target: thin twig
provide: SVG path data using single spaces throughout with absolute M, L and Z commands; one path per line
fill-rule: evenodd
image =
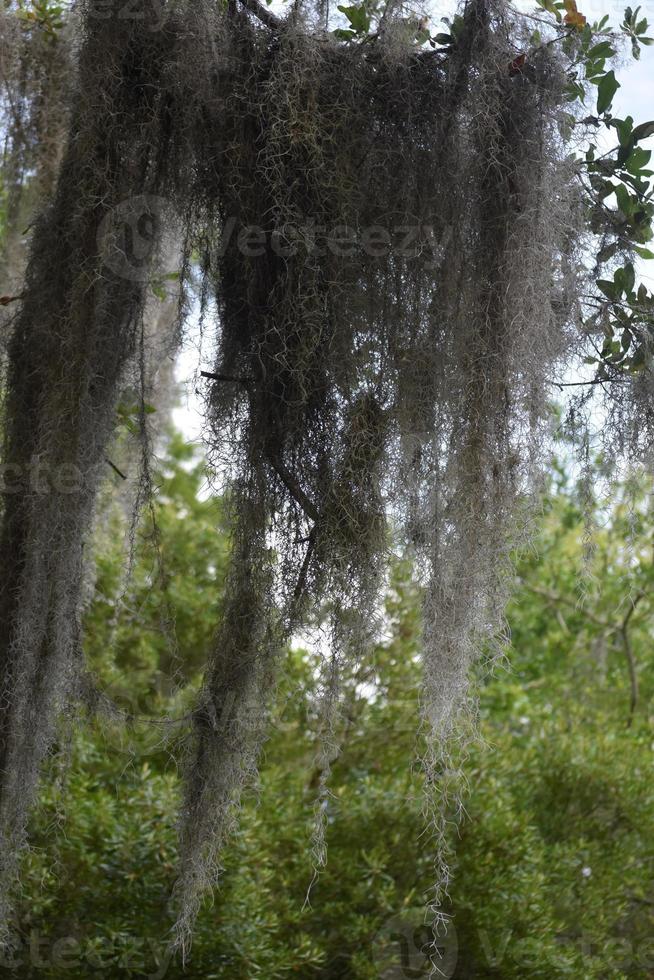
M 114 471 L 119 477 L 127 482 L 128 478 L 108 457 L 105 457 L 105 461 Z
M 279 459 L 270 452 L 267 457 L 270 464 L 291 495 L 309 518 L 317 525 L 320 518 L 319 511 L 313 502 L 299 484 L 297 480 Z M 208 379 L 221 382 L 232 382 L 247 385 L 254 383 L 255 378 L 244 376 L 231 376 L 202 371 L 201 376 Z
M 621 383 L 626 383 L 629 379 L 618 377 L 611 378 L 598 378 L 582 382 L 570 382 L 566 383 L 560 382 L 551 382 L 560 389 L 566 387 L 586 386 L 591 385 L 616 382 Z
M 299 484 L 296 479 L 285 466 L 284 464 L 273 456 L 269 455 L 268 457 L 270 464 L 286 487 L 289 492 L 305 513 L 309 517 L 317 524 L 320 519 L 320 515 L 318 509 Z
M 300 601 L 304 592 L 309 569 L 315 548 L 317 532 L 317 525 L 314 525 L 309 535 L 307 548 L 293 594 L 293 603 L 296 604 Z
M 201 377 L 211 380 L 221 382 L 229 382 L 245 384 L 249 384 L 254 383 L 255 378 L 244 376 L 233 376 L 213 373 L 211 372 L 201 371 L 200 373 Z
M 521 581 L 520 585 L 533 593 L 547 599 L 553 604 L 562 604 L 570 607 L 590 621 L 608 631 L 616 631 L 618 627 L 595 615 L 584 608 L 576 601 L 565 596 L 537 586 Z
M 635 711 L 637 706 L 639 694 L 638 682 L 635 659 L 631 642 L 628 631 L 628 625 L 639 601 L 643 598 L 644 593 L 640 592 L 633 600 L 626 614 L 619 631 L 621 636 L 623 649 L 627 663 L 630 682 L 630 712 L 627 724 L 627 727 L 631 727 Z

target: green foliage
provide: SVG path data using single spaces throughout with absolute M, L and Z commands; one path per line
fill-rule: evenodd
M 634 126 L 633 118 L 619 119 L 612 115 L 613 101 L 621 85 L 611 64 L 617 56 L 621 37 L 628 40 L 634 59 L 640 59 L 641 47 L 653 45 L 654 39 L 647 36 L 648 20 L 640 15 L 641 7 L 627 7 L 618 31 L 612 27 L 607 15 L 591 25 L 574 0 L 536 0 L 537 6 L 552 17 L 552 33 L 545 42 L 541 31 L 535 31 L 531 38 L 532 49 L 519 55 L 509 69 L 513 74 L 528 74 L 533 55 L 545 46 L 557 43 L 568 59 L 566 97 L 572 103 L 585 104 L 591 85 L 597 88 L 595 114 L 582 119 L 570 114 L 561 121 L 562 131 L 567 139 L 575 126 L 594 127 L 587 135 L 589 146 L 580 163 L 582 174 L 587 181 L 587 216 L 590 229 L 601 237 L 597 266 L 604 266 L 616 257 L 651 259 L 654 253 L 645 247 L 652 237 L 653 214 L 651 172 L 648 168 L 652 152 L 636 144 L 654 134 L 654 123 L 647 121 Z M 600 325 L 607 342 L 585 361 L 597 365 L 596 380 L 613 380 L 622 372 L 635 373 L 650 365 L 654 340 L 653 297 L 642 281 L 617 304 L 605 288 L 606 279 L 597 277 L 598 289 L 610 302 L 591 302 L 586 323 L 590 334 Z M 367 2 L 338 8 L 345 16 L 349 26 L 333 31 L 336 37 L 345 41 L 373 40 L 377 35 L 381 7 L 376 3 Z M 453 52 L 463 31 L 464 17 L 458 15 L 441 18 L 449 30 L 431 35 L 424 22 L 412 21 L 416 41 Z M 602 131 L 616 130 L 620 141 L 615 150 L 597 157 Z M 616 209 L 610 209 L 606 203 L 615 195 Z
M 154 296 L 161 302 L 165 302 L 169 297 L 171 284 L 174 285 L 180 283 L 181 273 L 177 271 L 154 276 L 150 281 L 150 288 Z
M 431 887 L 431 847 L 422 830 L 420 777 L 412 769 L 419 680 L 419 595 L 406 562 L 399 562 L 387 596 L 385 641 L 344 680 L 342 755 L 333 767 L 328 813 L 329 862 L 304 903 L 312 873 L 307 848 L 316 783 L 317 654 L 297 649 L 288 652 L 258 795 L 246 798 L 238 831 L 225 857 L 223 886 L 201 912 L 187 973 L 166 952 L 170 892 L 176 860 L 175 816 L 179 780 L 164 748 L 136 732 L 128 755 L 105 726 L 78 736 L 66 794 L 67 821 L 56 838 L 52 829 L 60 793 L 54 781 L 46 791 L 19 915 L 25 946 L 18 950 L 21 977 L 84 977 L 103 966 L 108 975 L 276 980 L 297 975 L 306 980 L 377 980 L 376 950 L 386 925 L 424 903 Z M 478 681 L 483 738 L 466 763 L 469 782 L 468 817 L 459 827 L 451 902 L 459 949 L 456 978 L 625 980 L 650 976 L 654 849 L 654 799 L 650 778 L 653 660 L 650 638 L 654 573 L 651 545 L 654 523 L 645 484 L 623 485 L 610 504 L 596 505 L 597 547 L 585 567 L 584 498 L 561 466 L 556 466 L 536 546 L 518 562 L 519 590 L 510 610 L 513 645 L 510 669 Z M 210 567 L 216 548 L 214 504 L 196 499 L 203 473 L 178 439 L 163 469 L 157 514 L 173 606 L 185 620 L 182 635 L 195 636 L 182 657 L 190 673 L 197 672 L 224 570 Z M 134 689 L 144 710 L 162 711 L 167 703 L 155 680 L 168 656 L 152 583 L 152 554 L 145 540 L 122 608 L 115 607 L 122 572 L 113 536 L 107 534 L 88 624 L 89 652 L 103 679 Z M 619 630 L 638 595 L 628 628 L 641 691 L 630 727 L 630 682 Z
M 647 977 L 652 898 L 643 869 L 652 867 L 653 804 L 647 776 L 651 746 L 648 681 L 651 574 L 648 547 L 653 525 L 640 496 L 634 509 L 616 502 L 600 535 L 593 568 L 603 587 L 578 595 L 579 566 L 584 547 L 580 503 L 573 488 L 563 485 L 550 501 L 539 548 L 544 561 L 522 561 L 523 593 L 511 612 L 514 673 L 480 685 L 483 728 L 491 749 L 474 748 L 468 769 L 474 790 L 457 849 L 457 877 L 451 896 L 461 950 L 457 977 Z M 426 901 L 432 878 L 429 842 L 421 837 L 420 784 L 409 767 L 417 712 L 418 595 L 401 565 L 388 598 L 389 639 L 345 683 L 346 750 L 335 767 L 328 811 L 330 862 L 312 891 L 312 907 L 302 909 L 310 874 L 306 852 L 315 788 L 316 664 L 309 653 L 290 652 L 261 785 L 261 805 L 246 799 L 243 823 L 227 856 L 224 888 L 200 919 L 191 969 L 203 977 L 377 977 L 373 954 L 379 931 L 392 915 Z M 176 729 L 146 734 L 147 718 L 124 747 L 109 726 L 78 736 L 68 794 L 71 802 L 66 835 L 52 843 L 48 830 L 58 805 L 55 790 L 48 790 L 37 850 L 30 855 L 20 930 L 44 938 L 44 959 L 19 968 L 24 976 L 84 976 L 101 963 L 114 974 L 139 975 L 166 967 L 163 944 L 176 851 L 174 819 L 178 788 L 165 742 Z M 120 521 L 108 521 L 88 623 L 88 655 L 101 685 L 131 714 L 183 710 L 174 685 L 181 673 L 193 686 L 211 639 L 227 547 L 215 541 L 221 513 L 197 495 L 202 474 L 179 441 L 163 473 L 155 521 L 137 543 L 135 567 L 127 585 L 113 537 Z M 654 297 L 638 279 L 634 256 L 652 258 L 651 152 L 639 144 L 654 133 L 654 124 L 611 116 L 619 81 L 607 63 L 617 54 L 606 19 L 590 26 L 574 1 L 542 0 L 570 62 L 567 93 L 571 103 L 585 100 L 589 84 L 597 87 L 596 114 L 583 122 L 616 135 L 619 145 L 600 158 L 591 144 L 580 167 L 588 183 L 588 225 L 602 238 L 599 306 L 587 322 L 602 331 L 603 344 L 589 362 L 597 365 L 597 381 L 641 370 L 650 360 Z M 365 4 L 339 7 L 349 26 L 334 32 L 343 41 L 367 42 L 379 26 L 379 9 Z M 446 34 L 431 35 L 417 22 L 408 24 L 417 42 L 455 49 L 464 20 L 454 17 Z M 637 58 L 647 38 L 647 21 L 628 7 L 621 28 Z M 32 3 L 23 19 L 55 37 L 61 8 Z M 135 434 L 144 407 L 126 402 L 118 407 L 118 425 Z M 56 963 L 54 942 L 77 942 L 77 965 Z M 529 55 L 520 55 L 506 71 L 528 76 Z M 150 282 L 151 291 L 163 301 L 170 275 Z M 562 127 L 581 123 L 571 114 Z M 544 46 L 538 31 L 530 43 Z
M 619 119 L 612 114 L 613 101 L 621 85 L 611 64 L 615 60 L 621 38 L 628 39 L 633 57 L 640 58 L 641 45 L 650 46 L 654 40 L 647 36 L 648 22 L 640 13 L 641 8 L 626 7 L 618 32 L 612 26 L 607 15 L 591 25 L 573 0 L 537 0 L 538 7 L 553 16 L 552 31 L 556 32 L 546 43 L 559 43 L 568 60 L 566 97 L 570 103 L 586 104 L 590 85 L 597 88 L 595 115 L 566 115 L 561 123 L 562 135 L 568 140 L 575 127 L 583 128 L 588 147 L 578 166 L 587 191 L 586 215 L 589 228 L 599 239 L 595 279 L 600 296 L 585 297 L 586 326 L 591 352 L 585 361 L 598 367 L 594 381 L 620 380 L 620 373 L 634 373 L 651 366 L 654 337 L 654 297 L 643 281 L 624 289 L 620 280 L 636 257 L 650 259 L 654 254 L 646 245 L 651 241 L 654 215 L 652 170 L 648 169 L 652 151 L 637 145 L 654 134 L 654 123 L 647 121 L 634 126 L 634 118 Z M 607 132 L 618 135 L 618 146 L 598 156 L 598 148 Z M 541 32 L 537 31 L 531 38 L 533 49 L 520 57 L 526 64 L 543 43 Z M 607 266 L 614 275 L 613 284 L 601 273 Z M 604 336 L 604 343 L 598 348 L 594 340 L 598 333 Z M 621 260 L 625 266 L 615 268 Z
M 155 414 L 156 408 L 149 404 L 142 405 L 139 401 L 135 400 L 138 397 L 136 392 L 127 392 L 126 395 L 132 395 L 132 399 L 123 400 L 118 404 L 116 409 L 117 423 L 117 429 L 123 429 L 132 435 L 138 435 L 141 430 L 141 420 L 143 415 Z
M 349 40 L 357 38 L 367 37 L 370 32 L 375 5 L 374 3 L 366 2 L 356 5 L 339 5 L 338 9 L 345 17 L 350 27 L 344 29 L 340 28 L 334 31 L 334 36 L 342 40 Z
M 26 26 L 35 27 L 43 32 L 49 41 L 56 41 L 59 34 L 64 26 L 64 6 L 50 0 L 18 0 L 17 16 Z
M 98 558 L 94 601 L 87 615 L 87 656 L 95 672 L 121 706 L 158 713 L 166 707 L 173 687 L 195 679 L 201 670 L 220 610 L 220 588 L 228 552 L 221 507 L 215 498 L 202 499 L 200 492 L 206 480 L 205 467 L 196 457 L 194 448 L 175 435 L 168 446 L 168 454 L 155 475 L 156 507 L 145 519 L 136 539 L 133 567 L 127 583 L 122 558 L 122 519 L 116 511 L 101 529 L 102 544 Z M 126 418 L 133 420 L 137 406 L 125 407 Z
M 597 114 L 600 115 L 607 111 L 612 105 L 613 98 L 620 86 L 613 71 L 609 71 L 600 77 L 598 84 Z
M 622 32 L 630 39 L 633 57 L 637 59 L 640 57 L 640 44 L 647 46 L 654 44 L 654 39 L 645 36 L 648 26 L 647 18 L 639 18 L 639 13 L 642 7 L 638 6 L 634 11 L 630 6 L 625 9 L 624 19 L 621 26 Z
M 371 24 L 371 15 L 366 4 L 347 6 L 339 5 L 337 9 L 344 14 L 350 25 L 350 29 L 340 30 L 334 33 L 341 39 L 348 39 L 360 35 L 364 35 L 368 34 Z

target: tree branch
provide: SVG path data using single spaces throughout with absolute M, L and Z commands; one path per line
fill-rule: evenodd
M 281 28 L 282 24 L 282 20 L 275 15 L 257 0 L 240 0 L 241 4 L 263 24 L 273 30 L 277 30 Z
M 537 586 L 521 581 L 521 585 L 533 593 L 547 599 L 554 605 L 559 604 L 567 605 L 594 624 L 610 632 L 614 632 L 619 628 L 605 620 L 595 615 L 584 608 L 578 602 L 567 597 Z
M 270 464 L 288 491 L 308 517 L 312 519 L 316 524 L 319 520 L 320 516 L 318 509 L 283 463 L 270 454 L 268 458 Z
M 598 378 L 587 381 L 579 382 L 551 382 L 558 388 L 583 386 L 616 382 L 623 383 L 627 382 L 629 379 L 619 377 L 607 378 Z
M 630 685 L 630 709 L 627 723 L 627 727 L 631 727 L 636 707 L 637 707 L 639 693 L 635 659 L 633 654 L 633 650 L 627 628 L 622 626 L 620 633 L 623 649 L 627 663 Z
M 200 377 L 219 382 L 229 382 L 245 384 L 249 384 L 254 383 L 254 378 L 243 376 L 235 376 L 212 373 L 213 372 L 200 371 Z
M 307 548 L 294 590 L 293 599 L 294 607 L 299 603 L 304 593 L 309 569 L 312 560 L 315 547 L 317 532 L 317 524 L 314 525 L 309 535 Z
M 613 634 L 619 636 L 627 664 L 630 687 L 630 708 L 627 726 L 631 726 L 639 697 L 639 691 L 635 657 L 628 630 L 630 622 L 637 605 L 645 596 L 645 592 L 639 592 L 633 599 L 621 623 L 613 624 L 606 620 L 595 615 L 582 607 L 576 602 L 563 595 L 558 594 L 537 586 L 522 581 L 521 585 L 533 593 L 547 599 L 552 605 L 562 604 L 572 607 L 590 622 L 604 630 L 609 636 Z
M 105 461 L 111 468 L 122 480 L 127 481 L 128 477 L 107 457 L 105 457 Z
M 631 726 L 638 701 L 639 693 L 638 682 L 635 659 L 628 631 L 629 623 L 639 601 L 644 597 L 644 593 L 640 592 L 634 598 L 626 614 L 619 630 L 622 641 L 623 649 L 627 663 L 630 683 L 630 712 L 627 727 Z

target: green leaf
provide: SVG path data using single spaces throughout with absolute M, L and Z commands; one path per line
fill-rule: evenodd
M 614 71 L 610 71 L 601 79 L 598 85 L 597 114 L 599 115 L 607 111 L 610 107 L 620 84 L 615 77 Z
M 633 119 L 631 116 L 627 116 L 625 120 L 622 120 L 614 118 L 610 120 L 610 126 L 615 128 L 617 132 L 620 146 L 628 146 L 633 138 Z
M 625 163 L 625 169 L 633 175 L 637 176 L 642 169 L 648 164 L 651 158 L 651 151 L 640 148 L 635 148 Z
M 598 262 L 606 262 L 615 255 L 619 248 L 619 243 L 613 242 L 601 249 L 598 255 Z
M 616 51 L 608 41 L 602 41 L 591 48 L 587 53 L 587 58 L 593 60 L 611 58 L 615 56 Z
M 635 284 L 635 271 L 632 263 L 628 263 L 622 271 L 623 273 L 623 277 L 624 289 L 626 293 L 631 293 Z
M 633 200 L 627 189 L 624 185 L 620 184 L 615 187 L 615 191 L 618 207 L 627 218 L 630 217 L 633 211 Z
M 584 87 L 581 83 L 572 81 L 567 85 L 564 91 L 566 100 L 571 102 L 579 99 L 583 104 L 586 93 Z
M 612 280 L 597 280 L 597 286 L 608 299 L 617 300 L 620 295 L 619 287 Z
M 564 9 L 563 3 L 557 3 L 552 0 L 537 0 L 538 4 L 545 10 L 555 16 L 558 23 L 559 23 L 563 20 L 561 10 Z
M 632 136 L 634 143 L 636 143 L 643 139 L 654 135 L 654 120 L 637 125 L 633 131 Z
M 353 30 L 358 34 L 364 34 L 369 31 L 371 23 L 371 18 L 368 11 L 364 5 L 359 5 L 347 6 L 339 5 L 338 10 L 344 14 L 350 23 Z
M 462 34 L 464 30 L 466 22 L 464 18 L 460 14 L 456 14 L 453 19 L 450 26 L 451 32 L 455 40 L 456 41 Z
M 641 257 L 645 259 L 650 260 L 654 259 L 654 252 L 644 247 L 640 246 L 634 246 L 634 251 Z

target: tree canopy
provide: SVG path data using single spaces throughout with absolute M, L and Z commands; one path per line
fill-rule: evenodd
M 141 452 L 131 538 L 152 490 L 152 399 L 162 387 L 156 366 L 176 351 L 194 301 L 215 352 L 214 370 L 206 373 L 206 442 L 229 536 L 227 567 L 215 630 L 203 653 L 204 678 L 191 707 L 173 719 L 187 786 L 180 809 L 177 944 L 185 953 L 206 888 L 216 879 L 244 788 L 255 773 L 285 649 L 299 633 L 328 651 L 319 680 L 320 730 L 313 841 L 316 875 L 325 862 L 325 827 L 345 689 L 377 644 L 396 551 L 411 562 L 420 595 L 421 686 L 414 722 L 421 733 L 426 823 L 434 847 L 432 910 L 442 923 L 450 876 L 448 823 L 460 789 L 452 737 L 473 729 L 474 701 L 468 684 L 475 665 L 502 657 L 516 550 L 528 541 L 550 448 L 553 392 L 573 388 L 566 421 L 580 443 L 588 486 L 592 470 L 589 429 L 600 429 L 605 450 L 631 462 L 650 459 L 652 410 L 652 294 L 637 279 L 637 258 L 648 259 L 652 216 L 648 140 L 654 124 L 613 117 L 619 36 L 627 39 L 635 58 L 649 42 L 646 20 L 629 8 L 617 30 L 604 19 L 591 25 L 573 1 L 542 0 L 536 13 L 521 13 L 503 0 L 471 0 L 438 32 L 418 13 L 396 3 L 341 6 L 338 26 L 325 3 L 294 3 L 283 16 L 252 0 L 213 5 L 203 1 L 163 5 L 148 31 L 140 18 L 90 3 L 70 11 L 44 3 L 3 7 L 3 110 L 6 129 L 4 246 L 14 255 L 29 197 L 37 201 L 24 271 L 4 263 L 16 290 L 1 299 L 10 312 L 4 361 L 0 611 L 0 916 L 8 937 L 12 889 L 42 766 L 58 736 L 60 721 L 79 703 L 121 716 L 83 656 L 83 611 L 105 478 L 124 475 L 111 455 L 123 429 L 134 429 Z M 194 622 L 180 642 L 167 636 L 170 687 L 184 686 Z M 631 712 L 638 701 L 627 619 L 608 632 L 621 638 L 630 673 Z M 164 598 L 161 628 L 168 635 L 172 584 L 162 563 L 155 574 Z M 176 316 L 156 318 L 160 301 L 176 306 Z M 598 130 L 616 137 L 613 150 L 599 147 Z M 217 542 L 214 573 L 226 554 Z

